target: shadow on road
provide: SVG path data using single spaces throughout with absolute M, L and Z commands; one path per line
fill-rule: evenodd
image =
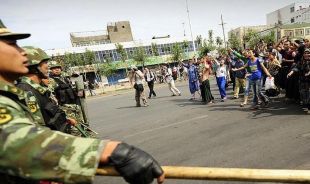
M 119 107 L 115 109 L 125 109 L 138 108 L 135 106 L 125 106 L 123 107 Z
M 183 106 L 201 105 L 205 105 L 199 100 L 196 100 L 182 99 L 171 99 L 170 101 L 178 103 L 175 105 L 180 106 L 182 107 Z
M 279 98 L 273 98 L 268 106 L 269 107 L 261 107 L 258 109 L 254 110 L 250 108 L 250 104 L 245 107 L 240 107 L 238 103 L 236 102 L 238 104 L 233 104 L 231 103 L 227 104 L 223 103 L 223 104 L 210 105 L 210 107 L 209 111 L 247 111 L 252 112 L 250 116 L 252 119 L 256 119 L 266 117 L 276 116 L 283 115 L 306 115 L 302 111 L 299 105 L 292 103 L 285 103 L 283 97 Z M 228 102 L 232 102 L 234 101 L 230 101 Z

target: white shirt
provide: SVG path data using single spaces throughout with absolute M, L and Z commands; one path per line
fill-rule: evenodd
M 225 77 L 226 79 L 227 74 L 226 65 L 222 65 L 224 66 L 218 66 L 217 70 L 216 71 L 216 77 Z
M 150 71 L 147 73 L 146 74 L 146 78 L 147 82 L 149 82 L 153 80 L 154 80 L 154 73 Z

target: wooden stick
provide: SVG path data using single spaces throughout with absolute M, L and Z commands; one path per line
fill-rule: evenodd
M 306 170 L 287 170 L 265 169 L 253 169 L 231 168 L 219 168 L 197 167 L 185 167 L 167 166 L 163 166 L 163 171 L 164 169 L 166 179 L 177 179 L 200 180 L 215 180 L 238 181 L 244 181 L 267 182 L 276 182 L 299 183 L 310 183 L 310 171 Z M 113 167 L 105 167 L 97 169 L 97 175 L 110 176 L 119 176 L 119 174 L 115 171 Z

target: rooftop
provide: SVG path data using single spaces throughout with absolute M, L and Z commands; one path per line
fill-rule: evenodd
M 116 43 L 111 43 L 107 44 L 95 45 L 90 46 L 74 47 L 63 48 L 51 49 L 45 50 L 48 55 L 50 56 L 63 55 L 66 53 L 84 53 L 86 49 L 87 50 L 96 51 L 108 50 L 112 50 L 116 49 L 115 44 Z M 137 40 L 129 42 L 123 42 L 119 43 L 122 44 L 124 48 L 130 48 L 144 46 L 149 46 L 153 43 L 156 43 L 157 45 L 162 44 L 181 42 L 185 40 L 189 41 L 192 38 L 188 37 L 184 37 L 180 38 L 163 38 L 159 39 L 143 40 Z

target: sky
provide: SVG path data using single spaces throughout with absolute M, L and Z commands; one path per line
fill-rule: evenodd
M 179 38 L 183 36 L 185 26 L 185 35 L 190 36 L 189 22 L 186 9 L 186 0 L 0 0 L 0 18 L 9 29 L 14 32 L 24 32 L 33 34 L 30 38 L 19 41 L 20 46 L 30 45 L 46 49 L 71 47 L 70 36 L 70 32 L 75 32 L 99 30 L 106 30 L 107 23 L 118 21 L 130 21 L 133 34 L 134 40 L 148 40 L 155 36 L 162 36 L 169 35 L 173 37 Z M 266 24 L 266 14 L 295 2 L 301 2 L 290 0 L 188 0 L 188 4 L 191 24 L 194 39 L 198 35 L 202 35 L 203 38 L 207 38 L 208 30 L 214 30 L 214 37 L 219 36 L 223 37 L 221 22 L 221 13 L 223 16 L 226 36 L 229 30 L 242 26 L 261 25 Z

